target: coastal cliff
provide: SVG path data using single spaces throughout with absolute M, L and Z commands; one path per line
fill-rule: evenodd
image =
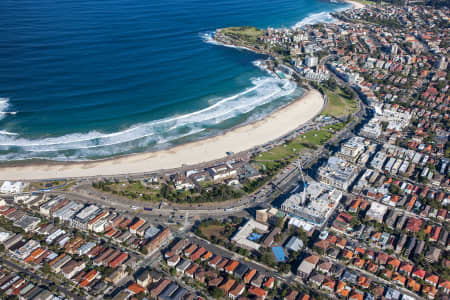
M 240 27 L 229 27 L 225 28 L 217 29 L 214 35 L 214 40 L 222 44 L 227 45 L 244 48 L 260 53 L 265 54 L 269 54 L 264 51 L 264 45 L 259 38 L 266 34 L 264 30 L 255 27 L 245 26 Z

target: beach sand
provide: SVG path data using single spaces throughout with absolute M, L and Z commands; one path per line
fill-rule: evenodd
M 101 176 L 119 175 L 150 172 L 159 170 L 176 168 L 186 165 L 193 165 L 224 158 L 227 152 L 239 153 L 269 142 L 287 134 L 316 116 L 321 110 L 324 103 L 321 94 L 316 90 L 306 91 L 302 97 L 260 120 L 234 129 L 220 135 L 193 142 L 188 143 L 164 150 L 152 152 L 135 154 L 102 160 L 82 162 L 58 162 L 26 163 L 14 165 L 7 165 L 0 167 L 0 180 L 33 180 L 44 179 Z
M 347 3 L 350 3 L 352 5 L 352 9 L 358 9 L 366 7 L 364 6 L 366 5 L 360 2 L 349 0 L 343 0 Z

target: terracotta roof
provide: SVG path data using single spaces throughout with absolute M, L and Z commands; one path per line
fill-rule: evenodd
M 365 254 L 366 250 L 365 248 L 360 247 L 356 247 L 355 250 L 355 252 L 360 254 L 363 255 Z
M 423 287 L 422 292 L 429 295 L 430 296 L 434 297 L 434 295 L 435 295 L 437 291 L 436 288 L 431 286 L 426 285 L 424 286 Z
M 322 285 L 322 287 L 326 287 L 332 291 L 334 291 L 334 289 L 336 285 L 336 281 L 334 280 L 329 280 L 325 282 Z
M 360 293 L 356 291 L 353 291 L 349 298 L 351 300 L 364 300 L 364 298 L 363 294 Z
M 267 295 L 267 291 L 264 290 L 264 289 L 252 286 L 253 287 L 250 287 L 248 291 L 249 293 L 254 295 L 258 297 L 265 297 Z
M 423 270 L 421 269 L 417 269 L 413 272 L 412 276 L 416 276 L 422 278 L 424 278 L 426 274 L 427 273 Z
M 232 272 L 239 266 L 239 262 L 234 260 L 233 260 L 229 262 L 227 266 L 226 264 L 225 270 L 228 272 Z
M 132 282 L 134 283 L 132 283 L 128 286 L 128 290 L 132 291 L 133 293 L 138 294 L 142 292 L 146 293 L 146 289 L 140 285 L 136 283 Z
M 448 280 L 443 280 L 439 283 L 439 287 L 442 288 L 449 290 L 450 290 L 450 281 Z
M 393 277 L 393 281 L 395 281 L 400 284 L 403 285 L 405 285 L 406 281 L 406 277 L 403 276 L 398 273 L 395 273 Z
M 393 258 L 388 261 L 388 265 L 391 265 L 395 270 L 398 269 L 399 265 L 400 267 L 401 262 L 400 260 Z
M 265 286 L 263 287 L 272 288 L 273 285 L 275 280 L 274 279 L 273 277 L 269 277 L 264 283 L 263 285 Z
M 236 281 L 233 279 L 229 278 L 225 283 L 221 284 L 219 288 L 221 288 L 227 295 L 228 293 L 235 283 Z
M 234 296 L 236 297 L 240 295 L 243 291 L 245 288 L 246 287 L 242 284 L 237 284 L 229 293 L 229 294 Z
M 319 256 L 315 255 L 310 255 L 309 257 L 305 258 L 305 262 L 306 261 L 310 263 L 315 265 L 319 262 L 320 258 Z
M 255 269 L 251 269 L 245 274 L 244 278 L 244 282 L 246 283 L 249 283 L 256 274 L 256 270 Z
M 342 252 L 342 256 L 348 259 L 351 259 L 353 257 L 353 253 L 349 250 L 348 249 L 344 249 Z
M 402 263 L 401 268 L 400 266 L 400 270 L 405 272 L 410 273 L 413 271 L 414 267 L 413 265 L 406 263 Z
M 347 286 L 343 281 L 339 281 L 336 289 L 336 293 L 344 297 L 348 297 L 350 293 L 350 289 Z
M 433 283 L 435 285 L 437 285 L 439 281 L 439 276 L 433 274 L 428 276 L 425 279 L 425 281 Z
M 420 291 L 421 288 L 421 284 L 417 283 L 414 279 L 409 278 L 407 283 L 407 287 L 410 289 L 411 289 L 416 292 Z

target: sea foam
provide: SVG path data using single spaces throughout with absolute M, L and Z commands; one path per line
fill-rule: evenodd
M 321 12 L 319 13 L 314 13 L 310 14 L 306 17 L 300 21 L 295 24 L 295 25 L 291 27 L 295 29 L 303 27 L 307 25 L 312 25 L 320 23 L 334 23 L 338 21 L 337 19 L 332 16 L 330 12 Z M 345 10 L 349 8 L 350 7 L 346 7 L 335 10 L 334 12 L 337 12 Z
M 232 48 L 240 50 L 253 51 L 253 50 L 246 47 L 241 46 L 237 46 L 228 44 L 221 43 L 214 39 L 214 32 L 210 32 L 212 31 L 208 32 L 199 33 L 200 38 L 206 43 L 214 45 L 228 47 L 228 48 Z
M 9 98 L 0 98 L 0 119 L 1 119 L 8 115 L 14 115 L 17 113 L 15 112 L 11 112 L 7 110 L 10 108 Z
M 219 98 L 211 105 L 203 109 L 172 117 L 139 124 L 118 132 L 108 133 L 93 131 L 86 133 L 77 133 L 56 137 L 49 137 L 38 139 L 30 139 L 18 136 L 13 133 L 5 132 L 0 132 L 0 150 L 16 152 L 8 155 L 9 159 L 49 158 L 59 160 L 72 160 L 78 157 L 79 159 L 96 156 L 108 156 L 132 151 L 137 148 L 153 147 L 164 144 L 192 135 L 198 134 L 223 122 L 241 115 L 249 113 L 258 107 L 265 105 L 278 98 L 291 95 L 298 88 L 294 82 L 280 79 L 272 75 L 253 78 L 251 87 L 233 95 Z M 263 68 L 260 62 L 254 64 Z M 0 155 L 0 159 L 7 158 Z M 70 154 L 60 152 L 70 152 Z

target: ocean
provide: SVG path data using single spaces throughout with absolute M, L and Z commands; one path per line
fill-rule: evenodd
M 84 0 L 39 1 L 25 0 L 2 0 L 0 7 L 0 161 L 39 159 L 70 161 L 98 159 L 119 155 L 156 150 L 216 134 L 244 123 L 259 119 L 301 95 L 303 91 L 292 82 L 280 79 L 264 70 L 260 63 L 265 57 L 245 50 L 217 45 L 212 39 L 212 34 L 216 28 L 245 25 L 261 27 L 291 27 L 320 22 L 333 22 L 329 12 L 348 8 L 348 4 L 314 0 L 220 0 L 216 1 L 198 0 L 137 1 L 111 0 L 102 1 Z

